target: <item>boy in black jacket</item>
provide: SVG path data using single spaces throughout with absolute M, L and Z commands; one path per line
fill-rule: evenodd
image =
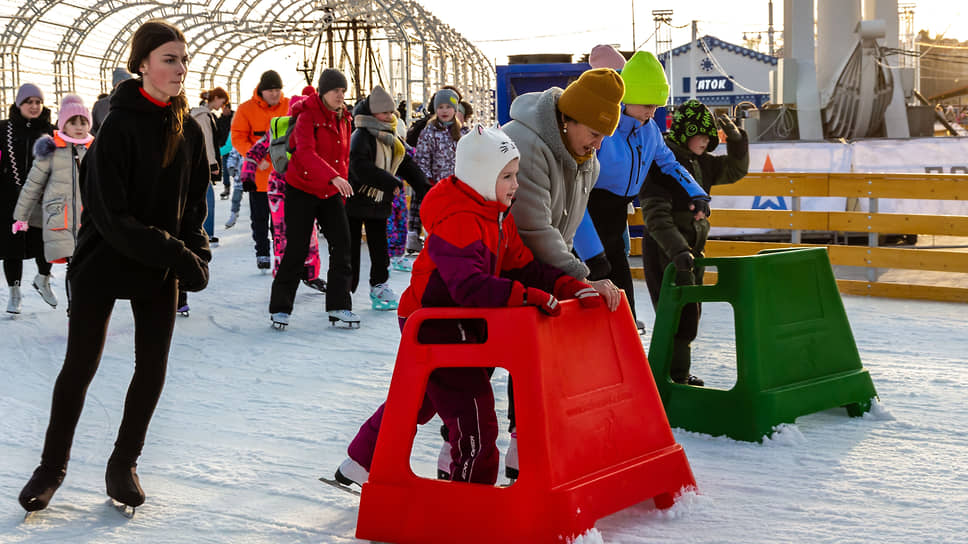
M 694 259 L 702 256 L 710 228 L 708 207 L 697 218 L 696 210 L 690 210 L 691 200 L 680 185 L 653 165 L 639 195 L 647 232 L 643 239 L 643 261 L 647 284 L 654 308 L 658 301 L 663 273 L 670 262 L 674 262 L 677 269 L 676 285 L 701 285 L 704 269 L 694 265 Z M 726 116 L 720 116 L 719 123 L 726 135 L 727 155 L 717 156 L 711 154 L 719 142 L 716 120 L 705 105 L 695 100 L 689 100 L 676 109 L 666 142 L 679 161 L 708 194 L 713 185 L 734 183 L 744 177 L 748 171 L 749 163 L 747 135 Z M 705 382 L 689 373 L 691 344 L 697 333 L 701 307 L 698 302 L 683 307 L 674 343 L 671 379 L 677 383 L 702 386 Z

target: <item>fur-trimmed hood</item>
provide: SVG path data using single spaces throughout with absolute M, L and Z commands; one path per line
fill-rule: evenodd
M 45 135 L 36 140 L 33 147 L 33 154 L 35 158 L 44 159 L 51 155 L 57 147 L 53 137 Z

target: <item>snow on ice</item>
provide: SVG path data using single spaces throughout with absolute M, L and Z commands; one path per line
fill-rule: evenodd
M 340 544 L 354 542 L 358 499 L 317 482 L 319 475 L 331 476 L 360 424 L 385 399 L 399 337 L 395 314 L 370 310 L 365 287 L 353 297 L 363 322 L 359 331 L 330 328 L 323 309 L 324 295 L 300 287 L 290 325 L 284 332 L 271 330 L 267 309 L 271 276 L 257 271 L 246 216 L 231 230 L 220 229 L 209 289 L 190 296 L 191 318 L 178 317 L 165 388 L 138 468 L 148 501 L 130 521 L 117 514 L 104 493 L 104 466 L 110 454 L 133 361 L 133 324 L 129 307 L 123 300 L 116 305 L 100 370 L 93 383 L 77 431 L 67 478 L 48 509 L 25 523 L 16 497 L 39 460 L 53 384 L 63 359 L 67 331 L 64 310 L 48 308 L 32 290 L 25 291 L 23 313 L 19 318 L 0 317 L 0 494 L 7 509 L 0 516 L 0 542 L 174 542 L 304 542 Z M 670 510 L 656 510 L 651 499 L 599 521 L 595 529 L 573 539 L 575 544 L 794 542 L 801 543 L 964 542 L 968 529 L 968 379 L 964 362 L 968 348 L 964 305 L 846 297 L 845 304 L 862 359 L 872 376 L 880 398 L 869 415 L 851 420 L 842 409 L 800 417 L 795 424 L 778 426 L 760 445 L 674 429 L 676 440 L 684 446 L 699 488 L 684 491 Z M 736 359 L 731 310 L 726 304 L 706 304 L 692 371 L 716 387 L 732 386 Z M 440 441 L 435 422 L 418 430 L 411 466 L 419 474 L 433 478 Z M 500 418 L 505 417 L 507 373 L 498 372 L 493 380 Z M 653 317 L 644 283 L 638 283 L 639 316 L 649 324 Z M 393 271 L 390 284 L 398 294 L 407 286 L 407 274 Z M 226 219 L 228 201 L 216 202 L 216 226 Z M 57 266 L 56 289 L 63 295 L 63 267 Z M 505 451 L 509 437 L 503 430 L 497 445 Z M 363 279 L 369 267 L 364 251 Z M 25 278 L 34 273 L 28 261 Z

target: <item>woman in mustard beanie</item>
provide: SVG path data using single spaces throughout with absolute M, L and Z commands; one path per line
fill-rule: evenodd
M 603 141 L 597 155 L 601 169 L 594 187 L 589 194 L 586 219 L 582 223 L 575 238 L 575 251 L 591 270 L 588 279 L 597 280 L 607 278 L 624 290 L 634 317 L 636 312 L 632 279 L 626 254 L 624 235 L 627 231 L 627 207 L 639 193 L 653 164 L 677 182 L 688 196 L 698 216 L 708 209 L 708 195 L 695 181 L 686 169 L 681 166 L 665 143 L 659 128 L 652 118 L 656 109 L 666 104 L 669 88 L 662 66 L 651 52 L 639 51 L 632 56 L 620 72 L 625 85 L 624 102 L 617 130 Z M 640 333 L 644 333 L 644 324 L 636 320 Z
M 511 105 L 510 114 L 512 121 L 502 128 L 520 149 L 519 189 L 510 210 L 524 243 L 539 261 L 549 264 L 580 280 L 586 280 L 589 268 L 571 252 L 576 233 L 585 213 L 589 194 L 599 174 L 599 162 L 595 155 L 603 140 L 614 132 L 621 118 L 621 101 L 626 86 L 617 72 L 608 68 L 587 70 L 565 89 L 553 87 L 543 92 L 528 93 L 518 96 Z M 512 384 L 509 378 L 509 417 L 512 436 L 505 462 L 507 477 L 517 478 L 517 454 Z M 608 278 L 589 283 L 604 297 L 608 309 L 615 311 L 621 299 L 620 291 Z

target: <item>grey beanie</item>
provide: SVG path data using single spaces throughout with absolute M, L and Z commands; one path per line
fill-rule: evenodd
M 15 100 L 16 106 L 20 106 L 28 99 L 32 97 L 40 98 L 43 103 L 44 97 L 43 93 L 37 85 L 30 83 L 25 83 L 18 89 Z
M 396 106 L 392 97 L 382 86 L 378 85 L 370 92 L 369 103 L 371 113 L 391 112 L 396 111 Z
M 133 75 L 126 70 L 126 69 L 122 67 L 118 67 L 113 70 L 112 77 L 112 86 L 115 87 L 124 81 L 133 78 Z
M 321 73 L 318 83 L 318 87 L 317 91 L 320 96 L 331 90 L 339 88 L 346 89 L 348 88 L 347 79 L 339 70 L 328 68 Z
M 457 111 L 460 100 L 456 92 L 449 89 L 439 89 L 434 96 L 434 109 L 443 104 L 448 104 Z

